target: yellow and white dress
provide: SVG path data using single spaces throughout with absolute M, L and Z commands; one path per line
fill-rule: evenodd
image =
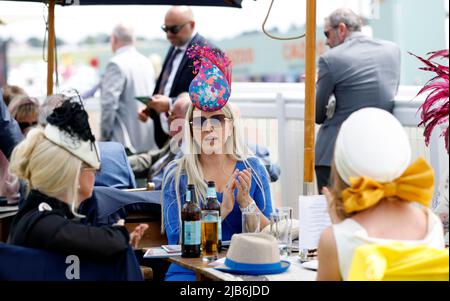
M 448 252 L 445 248 L 443 228 L 441 221 L 431 210 L 427 209 L 428 217 L 428 230 L 426 236 L 421 240 L 407 240 L 397 241 L 370 237 L 365 229 L 353 219 L 349 218 L 338 224 L 333 225 L 333 230 L 336 241 L 340 273 L 344 280 L 444 280 L 448 280 Z

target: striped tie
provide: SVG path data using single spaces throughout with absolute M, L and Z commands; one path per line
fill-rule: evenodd
M 161 80 L 158 92 L 158 94 L 164 94 L 165 86 L 166 86 L 171 73 L 172 72 L 173 64 L 174 61 L 177 56 L 182 50 L 178 48 L 176 48 L 176 49 L 171 55 L 162 74 Z

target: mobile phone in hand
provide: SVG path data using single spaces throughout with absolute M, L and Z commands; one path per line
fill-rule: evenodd
M 152 97 L 148 96 L 139 96 L 134 98 L 136 99 L 145 105 L 147 105 L 151 100 L 152 102 Z

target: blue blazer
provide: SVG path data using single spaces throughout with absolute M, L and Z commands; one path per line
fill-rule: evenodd
M 100 186 L 113 187 L 119 189 L 124 189 L 135 188 L 136 184 L 134 174 L 131 168 L 123 145 L 117 142 L 98 142 L 101 162 L 101 170 L 96 176 L 94 186 Z
M 112 225 L 120 219 L 125 219 L 130 213 L 137 212 L 150 212 L 158 216 L 161 214 L 161 191 L 130 192 L 124 191 L 111 187 L 94 187 L 93 196 L 82 203 L 79 210 L 80 213 L 87 217 L 82 221 L 86 224 L 89 224 L 97 226 L 108 225 Z

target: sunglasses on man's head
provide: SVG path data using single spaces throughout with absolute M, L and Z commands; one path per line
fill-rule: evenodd
M 226 115 L 215 115 L 208 118 L 204 117 L 194 117 L 190 123 L 194 128 L 203 128 L 207 120 L 211 120 L 211 125 L 214 126 L 224 126 L 226 120 L 230 120 L 231 119 L 224 116 Z
M 171 26 L 163 25 L 161 27 L 162 30 L 167 33 L 167 32 L 171 32 L 172 34 L 176 34 L 180 32 L 183 27 L 189 23 L 183 23 L 185 24 Z

